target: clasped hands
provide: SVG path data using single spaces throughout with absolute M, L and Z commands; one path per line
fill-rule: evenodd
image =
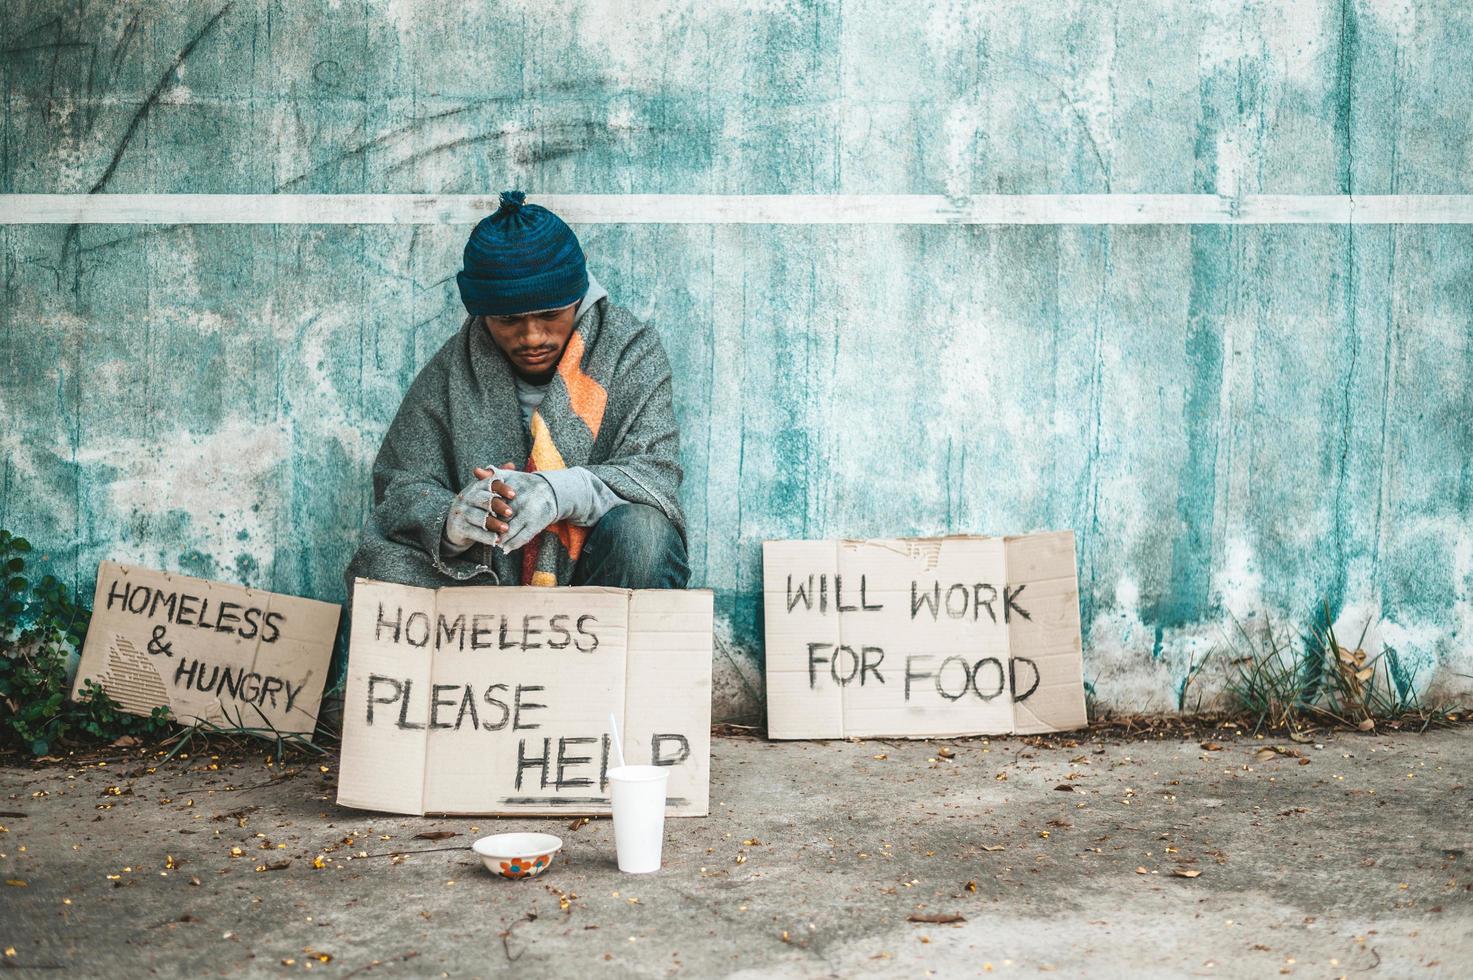
M 463 489 L 453 501 L 446 520 L 444 537 L 449 544 L 462 550 L 474 542 L 493 545 L 508 553 L 522 547 L 558 518 L 558 502 L 551 484 L 537 474 L 517 470 L 509 461 L 501 467 L 474 468 L 475 481 Z

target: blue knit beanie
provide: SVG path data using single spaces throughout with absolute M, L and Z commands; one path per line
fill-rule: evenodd
M 498 210 L 478 223 L 465 245 L 462 270 L 456 277 L 463 303 L 471 315 L 510 315 L 565 307 L 580 300 L 589 288 L 584 254 L 574 233 L 559 217 L 541 206 L 524 204 L 525 194 L 519 190 L 502 192 Z

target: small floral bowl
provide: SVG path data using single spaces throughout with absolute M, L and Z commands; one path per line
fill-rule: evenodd
M 475 841 L 472 848 L 488 870 L 504 878 L 515 879 L 535 877 L 550 867 L 555 854 L 562 846 L 561 839 L 553 835 L 538 833 L 508 833 L 488 836 Z

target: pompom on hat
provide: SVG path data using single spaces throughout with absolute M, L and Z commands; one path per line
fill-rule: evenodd
M 462 301 L 470 315 L 506 316 L 565 307 L 581 300 L 588 288 L 586 260 L 575 234 L 557 215 L 538 205 L 525 203 L 525 194 L 519 190 L 502 192 L 498 210 L 478 223 L 465 245 L 462 269 L 456 276 Z

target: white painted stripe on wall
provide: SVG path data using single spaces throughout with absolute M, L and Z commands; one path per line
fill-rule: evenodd
M 938 224 L 973 225 L 1070 224 L 1473 224 L 1473 195 L 1249 195 L 1245 196 L 1092 194 L 947 196 L 939 195 L 548 195 L 530 196 L 574 224 Z M 497 208 L 497 195 L 289 194 L 0 194 L 0 224 L 385 224 L 470 225 Z

